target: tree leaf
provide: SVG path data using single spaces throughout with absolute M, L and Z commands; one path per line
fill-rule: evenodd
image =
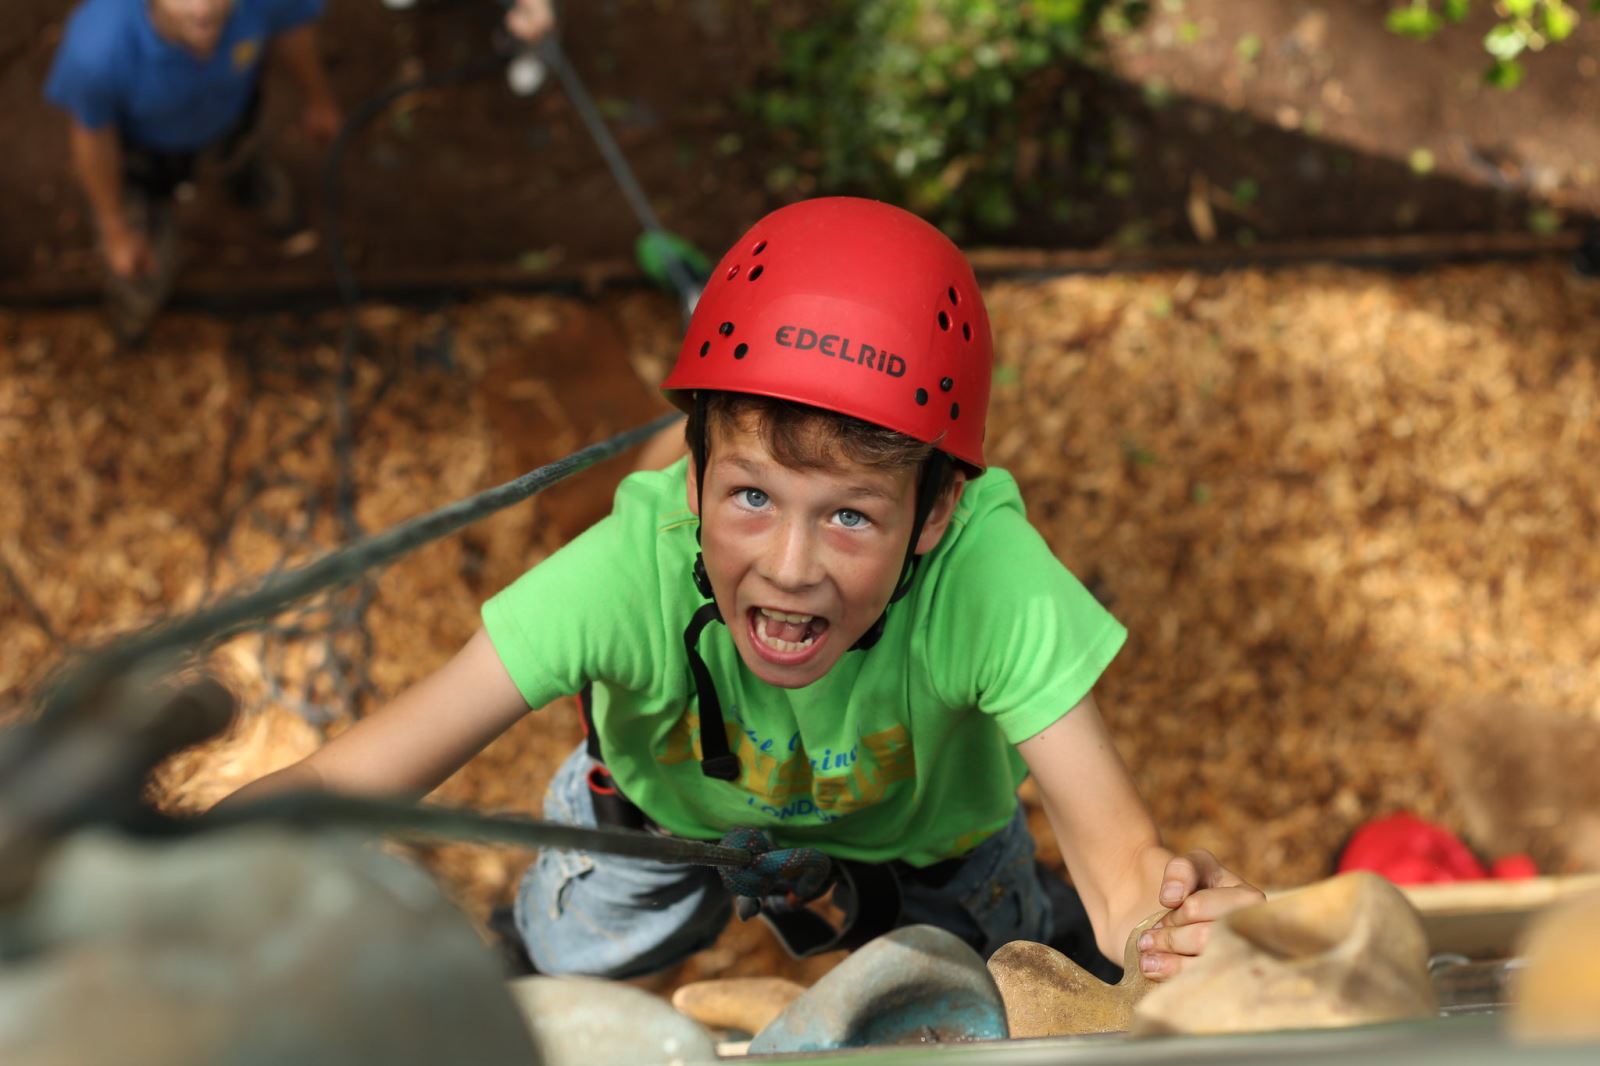
M 1529 43 L 1524 31 L 1515 25 L 1508 23 L 1503 23 L 1490 30 L 1484 39 L 1484 48 L 1499 61 L 1511 61 L 1523 52 Z
M 1513 60 L 1496 60 L 1485 73 L 1485 81 L 1492 86 L 1506 90 L 1514 89 L 1520 84 L 1526 72 L 1521 64 Z

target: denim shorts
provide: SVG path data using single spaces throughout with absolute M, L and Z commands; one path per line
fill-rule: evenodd
M 619 979 L 646 975 L 671 966 L 714 944 L 732 914 L 732 901 L 714 868 L 563 850 L 544 850 L 524 875 L 514 905 L 514 921 L 536 970 L 549 975 L 588 975 Z M 1020 808 L 1005 826 L 965 855 L 953 873 L 933 885 L 913 876 L 902 878 L 902 924 L 931 923 L 959 936 L 985 957 L 1017 938 L 1045 942 L 1051 929 L 1051 904 L 1036 872 L 1033 841 Z M 544 818 L 583 827 L 597 825 L 586 781 L 592 758 L 581 746 L 562 764 L 545 795 Z

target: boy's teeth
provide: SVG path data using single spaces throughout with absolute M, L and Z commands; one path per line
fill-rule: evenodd
M 767 617 L 778 620 L 800 623 L 810 621 L 814 616 L 804 614 L 780 612 L 765 608 L 759 608 L 760 612 Z
M 800 651 L 812 644 L 826 624 L 814 625 L 817 616 L 758 608 L 758 621 L 755 627 L 759 639 L 769 647 L 786 652 Z

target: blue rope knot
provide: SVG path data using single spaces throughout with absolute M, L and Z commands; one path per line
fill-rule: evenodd
M 719 867 L 718 871 L 726 888 L 735 895 L 797 906 L 820 896 L 829 886 L 833 864 L 826 854 L 814 848 L 778 848 L 774 840 L 764 831 L 751 827 L 735 827 L 722 838 L 721 845 L 751 852 L 753 860 L 749 866 L 741 868 Z

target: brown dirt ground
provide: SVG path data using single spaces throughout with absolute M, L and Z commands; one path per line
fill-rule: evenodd
M 1104 70 L 1072 72 L 1087 101 L 1081 165 L 1123 172 L 1125 181 L 1096 189 L 1070 177 L 999 242 L 1029 246 L 1160 245 L 1199 241 L 1207 228 L 1224 244 L 1392 233 L 1525 229 L 1600 210 L 1600 19 L 1587 19 L 1573 42 L 1533 59 L 1524 87 L 1507 95 L 1480 86 L 1482 19 L 1425 44 L 1399 39 L 1381 28 L 1388 0 L 1286 6 L 1269 0 L 1168 0 L 1139 32 L 1115 38 Z M 369 287 L 579 279 L 594 267 L 628 263 L 637 227 L 572 108 L 553 84 L 528 101 L 512 97 L 495 77 L 412 96 L 379 117 L 352 143 L 341 174 L 343 224 L 355 268 Z M 716 0 L 670 5 L 648 0 L 569 4 L 563 39 L 665 223 L 709 250 L 720 249 L 770 205 L 815 191 L 802 185 L 767 187 L 767 175 L 786 158 L 737 105 L 770 54 L 775 18 L 801 19 L 818 0 L 771 6 Z M 59 0 L 12 0 L 0 39 L 0 143 L 17 147 L 0 166 L 0 299 L 61 299 L 92 294 L 98 276 L 84 209 L 66 168 L 63 120 L 39 95 L 67 7 Z M 496 18 L 494 4 L 461 1 L 394 14 L 375 3 L 333 5 L 322 32 L 332 79 L 348 109 L 417 72 L 440 73 L 486 53 Z M 186 206 L 184 294 L 325 290 L 332 277 L 324 254 L 277 247 L 210 194 Z M 320 208 L 321 154 L 294 131 L 292 100 L 280 93 L 269 109 L 314 215 Z M 1408 162 L 1418 150 L 1429 154 L 1431 170 L 1416 173 Z M 1049 209 L 1063 198 L 1075 206 L 1064 222 Z
M 1345 834 L 1365 819 L 1403 808 L 1448 822 L 1490 855 L 1527 850 L 1548 873 L 1600 868 L 1600 801 L 1591 767 L 1600 742 L 1600 625 L 1592 458 L 1600 441 L 1600 286 L 1549 265 L 1462 267 L 1408 277 L 1330 267 L 1216 275 L 1167 273 L 988 284 L 999 357 L 989 439 L 993 460 L 1017 473 L 1034 520 L 1056 551 L 1132 630 L 1132 640 L 1097 689 L 1123 755 L 1174 847 L 1209 847 L 1261 885 L 1295 885 L 1323 875 Z M 12 715 L 66 650 L 151 621 L 339 542 L 327 505 L 334 477 L 328 399 L 339 316 L 168 317 L 145 351 L 119 356 L 91 313 L 0 314 L 0 574 L 12 593 L 0 599 L 0 717 Z M 358 519 L 372 531 L 464 495 L 660 410 L 650 391 L 675 346 L 676 314 L 663 298 L 636 293 L 589 304 L 551 297 L 492 297 L 431 311 L 366 306 L 356 388 Z M 474 630 L 479 602 L 600 514 L 624 462 L 420 551 L 383 572 L 370 613 L 369 708 L 440 664 Z M 252 709 L 228 740 L 180 757 L 161 774 L 157 793 L 171 807 L 196 808 L 312 749 L 320 733 L 292 710 L 302 682 L 323 677 L 321 642 L 236 639 L 215 658 Z M 441 800 L 534 813 L 549 773 L 579 737 L 575 710 L 565 701 L 529 716 L 439 790 Z M 527 854 L 454 845 L 416 851 L 476 917 L 510 893 Z M 737 927 L 681 977 L 784 971 L 811 980 L 833 961 L 787 966 L 759 926 Z M 315 685 L 310 695 L 341 724 L 341 708 Z M 1055 851 L 1034 811 L 1042 853 Z

